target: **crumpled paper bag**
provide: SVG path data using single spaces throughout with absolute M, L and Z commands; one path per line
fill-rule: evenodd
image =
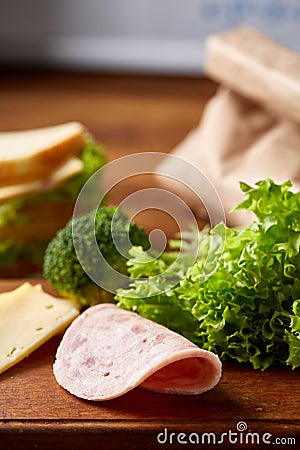
M 190 162 L 206 175 L 215 188 L 221 200 L 226 216 L 226 221 L 229 226 L 236 226 L 248 223 L 253 219 L 252 213 L 242 211 L 230 213 L 231 209 L 241 201 L 244 196 L 239 186 L 239 180 L 252 185 L 259 180 L 269 177 L 278 183 L 291 179 L 296 189 L 300 189 L 300 125 L 293 119 L 279 113 L 277 108 L 273 111 L 270 107 L 246 97 L 221 84 L 217 92 L 207 103 L 198 127 L 191 131 L 185 139 L 176 146 L 171 153 Z M 166 188 L 173 191 L 185 200 L 199 217 L 207 217 L 206 205 L 200 205 L 195 200 L 195 196 L 191 193 L 178 182 L 170 179 L 160 179 L 161 184 Z M 172 167 L 172 173 L 180 179 L 182 177 L 180 161 Z M 166 171 L 167 161 L 156 168 L 158 173 L 163 166 Z M 185 174 L 186 180 L 190 176 Z

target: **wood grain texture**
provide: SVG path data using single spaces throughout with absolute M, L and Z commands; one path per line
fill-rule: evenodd
M 299 371 L 293 373 L 290 369 L 278 367 L 270 369 L 266 372 L 254 371 L 248 366 L 242 366 L 228 362 L 224 363 L 222 380 L 216 388 L 199 396 L 183 396 L 156 394 L 138 388 L 116 399 L 104 402 L 90 402 L 79 399 L 71 395 L 57 384 L 52 373 L 52 365 L 54 361 L 55 352 L 60 340 L 59 336 L 54 338 L 16 366 L 0 375 L 1 386 L 0 391 L 4 398 L 1 403 L 2 409 L 2 419 L 9 420 L 54 420 L 58 418 L 62 420 L 74 420 L 78 419 L 91 420 L 156 420 L 185 420 L 209 422 L 221 418 L 234 421 L 237 419 L 281 421 L 284 413 L 284 422 L 294 422 L 299 416 L 299 405 L 295 399 L 288 404 L 286 399 L 292 399 L 295 393 L 295 388 L 300 380 L 300 375 Z M 34 386 L 34 390 L 30 389 L 30 385 Z
M 221 381 L 216 388 L 199 396 L 176 396 L 151 393 L 138 388 L 119 398 L 106 402 L 87 402 L 72 396 L 57 385 L 51 371 L 56 349 L 61 337 L 57 336 L 27 358 L 0 376 L 0 449 L 85 449 L 115 449 L 189 448 L 198 447 L 179 444 L 176 440 L 171 444 L 164 446 L 157 442 L 157 434 L 166 428 L 171 432 L 197 433 L 212 432 L 219 434 L 231 430 L 236 431 L 236 423 L 242 420 L 246 422 L 249 430 L 262 434 L 271 433 L 273 437 L 296 436 L 299 442 L 300 434 L 299 385 L 300 377 L 299 370 L 293 371 L 284 367 L 274 367 L 263 373 L 252 369 L 248 366 L 225 361 Z M 206 101 L 216 91 L 216 85 L 204 79 L 188 79 L 117 76 L 89 74 L 29 73 L 3 73 L 0 77 L 0 127 L 2 131 L 48 125 L 71 120 L 81 120 L 106 147 L 109 160 L 128 154 L 141 151 L 169 152 L 199 121 Z M 153 180 L 142 177 L 113 192 L 112 198 L 114 202 L 139 189 L 151 185 Z M 159 224 L 171 235 L 176 227 L 165 217 L 153 219 L 153 215 L 140 216 L 140 222 L 148 230 Z M 0 280 L 0 291 L 9 290 L 20 284 L 23 280 Z M 53 292 L 48 285 L 43 281 L 46 291 Z M 221 448 L 232 448 L 236 445 L 222 445 Z M 237 447 L 251 447 L 240 443 Z M 37 278 L 31 282 L 41 282 Z M 207 443 L 203 448 L 211 448 Z

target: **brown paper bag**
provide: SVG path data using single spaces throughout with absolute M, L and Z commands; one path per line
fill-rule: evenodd
M 190 162 L 206 175 L 215 188 L 222 202 L 226 215 L 227 224 L 233 226 L 244 224 L 253 219 L 252 214 L 240 212 L 230 213 L 231 209 L 243 199 L 243 194 L 239 187 L 239 180 L 252 185 L 257 181 L 268 177 L 279 183 L 291 179 L 296 189 L 300 189 L 300 125 L 295 119 L 294 109 L 292 115 L 283 114 L 277 104 L 273 111 L 270 107 L 270 101 L 258 103 L 254 93 L 248 98 L 226 87 L 222 84 L 215 96 L 208 102 L 198 127 L 190 132 L 188 136 L 174 149 L 172 153 Z M 181 184 L 171 180 L 161 179 L 161 183 L 181 196 L 201 218 L 205 215 L 205 208 L 195 201 L 195 196 L 191 194 Z M 182 174 L 179 160 L 177 166 L 172 168 L 174 174 L 180 179 Z M 258 72 L 253 74 L 259 79 L 263 71 L 259 68 Z M 237 82 L 239 89 L 243 84 L 239 78 Z M 238 72 L 233 72 L 231 76 L 239 76 Z M 162 166 L 156 168 L 159 173 Z M 300 76 L 298 88 L 300 92 Z M 282 47 L 279 53 L 282 57 Z M 255 33 L 251 31 L 252 38 Z M 233 86 L 235 81 L 230 81 Z M 226 69 L 228 75 L 228 63 Z

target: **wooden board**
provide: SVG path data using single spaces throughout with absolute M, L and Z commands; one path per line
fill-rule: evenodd
M 213 390 L 197 397 L 171 396 L 151 393 L 138 388 L 120 398 L 103 403 L 87 402 L 73 397 L 57 385 L 52 374 L 52 366 L 60 337 L 55 337 L 25 360 L 0 376 L 0 450 L 62 449 L 67 450 L 118 449 L 141 450 L 165 448 L 197 448 L 197 445 L 179 443 L 177 438 L 186 440 L 177 433 L 198 433 L 201 447 L 202 433 L 214 433 L 218 441 L 222 433 L 237 432 L 237 423 L 243 421 L 247 424 L 247 431 L 231 437 L 239 439 L 239 444 L 220 445 L 220 448 L 251 447 L 250 443 L 245 444 L 246 432 L 257 433 L 262 445 L 263 433 L 271 433 L 270 442 L 283 437 L 300 437 L 299 384 L 300 373 L 283 367 L 275 367 L 263 373 L 242 365 L 226 362 L 223 366 L 223 374 L 220 384 Z M 199 120 L 206 101 L 216 91 L 216 85 L 204 79 L 164 78 L 86 74 L 34 73 L 0 73 L 0 130 L 9 130 L 49 125 L 70 120 L 80 120 L 106 145 L 109 161 L 126 154 L 142 151 L 170 151 Z M 118 201 L 133 191 L 151 184 L 144 178 L 112 192 L 113 200 Z M 22 280 L 0 280 L 0 291 L 15 288 Z M 157 219 L 151 214 L 140 219 L 148 230 L 157 226 Z M 168 432 L 165 445 L 157 441 L 157 436 L 167 428 Z M 164 216 L 161 220 L 163 227 L 171 235 L 174 230 Z M 202 448 L 209 448 L 208 438 L 213 439 L 211 435 L 204 437 Z M 160 435 L 160 442 L 164 441 L 165 435 Z
M 0 375 L 0 409 L 1 413 L 0 438 L 0 448 L 17 448 L 22 443 L 22 448 L 32 448 L 34 442 L 46 449 L 60 444 L 64 448 L 82 448 L 82 444 L 98 448 L 99 440 L 106 442 L 106 446 L 101 448 L 117 448 L 122 442 L 122 448 L 158 448 L 157 436 L 161 433 L 160 440 L 174 441 L 172 448 L 179 448 L 183 445 L 176 441 L 178 433 L 199 433 L 215 433 L 217 439 L 221 439 L 222 433 L 237 432 L 237 423 L 243 421 L 248 425 L 248 432 L 257 433 L 256 439 L 262 439 L 265 433 L 271 433 L 270 439 L 300 437 L 299 385 L 300 379 L 300 372 L 281 367 L 274 367 L 263 373 L 244 365 L 224 362 L 222 380 L 215 389 L 198 396 L 177 396 L 151 393 L 138 388 L 119 398 L 105 402 L 90 402 L 78 399 L 58 386 L 52 373 L 52 367 L 57 347 L 61 337 L 57 336 L 10 370 Z M 0 291 L 9 290 L 19 285 L 22 280 L 1 280 Z M 46 282 L 41 281 L 46 290 L 51 291 Z M 33 284 L 40 281 L 32 279 Z

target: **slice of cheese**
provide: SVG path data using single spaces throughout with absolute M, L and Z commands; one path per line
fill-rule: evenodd
M 65 330 L 68 325 L 78 316 L 79 310 L 71 300 L 56 298 L 44 292 L 41 285 L 32 285 L 26 282 L 16 289 L 12 291 L 0 294 L 0 374 L 26 357 L 52 337 L 61 331 Z
M 58 186 L 68 179 L 74 176 L 82 171 L 83 167 L 83 162 L 79 158 L 73 157 L 66 161 L 47 178 L 36 181 L 18 184 L 4 187 L 0 187 L 0 201 L 5 201 L 9 200 L 26 195 L 35 193 L 48 191 Z
M 36 180 L 50 175 L 55 168 L 62 164 L 62 162 L 72 156 L 78 156 L 84 144 L 86 136 L 86 129 L 80 122 L 70 122 L 54 126 L 21 131 L 5 132 L 0 132 L 0 181 L 1 185 L 14 184 Z

